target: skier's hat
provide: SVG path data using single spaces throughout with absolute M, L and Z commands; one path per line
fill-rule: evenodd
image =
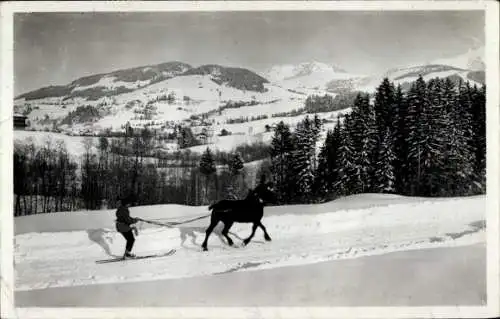
M 119 200 L 121 201 L 123 205 L 127 204 L 131 204 L 131 205 L 135 203 L 136 201 L 136 196 L 132 194 L 129 195 L 120 197 Z

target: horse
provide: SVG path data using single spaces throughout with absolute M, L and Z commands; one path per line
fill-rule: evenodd
M 227 240 L 229 245 L 233 246 L 233 240 L 227 235 L 233 223 L 253 223 L 251 235 L 243 241 L 245 246 L 250 242 L 254 235 L 258 226 L 264 231 L 264 237 L 267 242 L 272 240 L 261 221 L 264 213 L 264 206 L 266 203 L 275 202 L 276 197 L 272 189 L 272 183 L 263 183 L 258 185 L 255 189 L 250 190 L 246 198 L 242 200 L 222 200 L 209 206 L 208 209 L 212 211 L 210 224 L 206 230 L 206 235 L 202 247 L 204 251 L 208 250 L 207 245 L 208 239 L 213 230 L 220 221 L 224 222 L 224 227 L 222 233 Z

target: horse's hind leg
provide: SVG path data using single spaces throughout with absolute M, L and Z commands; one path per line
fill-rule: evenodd
M 223 236 L 224 235 L 228 242 L 229 246 L 231 246 L 233 245 L 233 241 L 232 240 L 228 235 L 229 230 L 233 224 L 233 222 L 224 222 L 224 227 L 222 231 Z
M 252 232 L 249 237 L 244 240 L 244 245 L 247 245 L 253 237 L 258 226 L 258 222 L 254 223 L 253 222 L 252 228 Z
M 263 230 L 264 234 L 264 237 L 266 241 L 271 241 L 271 238 L 267 232 L 266 228 L 264 226 L 260 221 L 259 223 L 259 227 Z
M 204 251 L 206 251 L 208 250 L 207 245 L 208 239 L 211 233 L 214 229 L 216 226 L 219 220 L 214 217 L 214 213 L 212 213 L 211 220 L 211 222 L 209 226 L 206 231 L 206 234 L 204 242 L 202 243 L 202 247 Z

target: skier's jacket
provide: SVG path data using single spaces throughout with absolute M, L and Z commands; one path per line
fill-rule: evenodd
M 123 233 L 131 231 L 133 229 L 129 226 L 139 221 L 135 218 L 130 217 L 130 213 L 128 208 L 124 206 L 121 206 L 117 209 L 116 214 L 116 230 Z

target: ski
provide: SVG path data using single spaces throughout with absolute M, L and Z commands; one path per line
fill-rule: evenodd
M 101 260 L 97 260 L 96 263 L 100 264 L 104 263 L 108 263 L 126 261 L 136 260 L 143 259 L 151 258 L 164 257 L 172 255 L 177 251 L 175 249 L 171 249 L 171 250 L 165 253 L 157 254 L 145 255 L 133 257 L 126 257 L 128 258 L 121 257 L 109 259 Z

